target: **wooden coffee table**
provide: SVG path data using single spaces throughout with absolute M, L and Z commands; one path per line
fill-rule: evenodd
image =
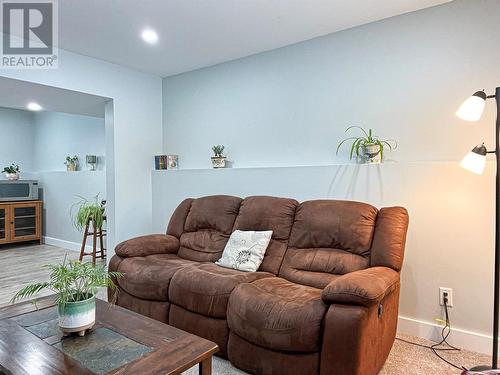
M 36 306 L 29 301 L 0 309 L 0 374 L 72 374 L 179 374 L 199 363 L 199 375 L 211 375 L 212 356 L 218 349 L 216 344 L 207 340 L 101 300 L 96 299 L 96 325 L 83 338 L 76 335 L 63 337 L 57 326 L 57 310 L 52 297 L 45 297 L 38 300 Z

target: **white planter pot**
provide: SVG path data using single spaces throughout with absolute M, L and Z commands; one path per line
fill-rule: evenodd
M 372 164 L 376 164 L 381 163 L 382 160 L 380 150 L 381 150 L 379 145 L 377 144 L 373 144 L 369 145 L 365 145 L 362 147 L 363 153 L 363 160 L 365 163 Z
M 226 157 L 211 157 L 213 168 L 225 168 L 226 164 Z
M 67 165 L 66 163 L 67 171 L 76 171 L 77 169 L 77 164 L 75 163 L 68 163 Z
M 92 328 L 95 323 L 95 297 L 93 296 L 85 300 L 76 302 L 60 303 L 58 307 L 59 319 L 59 328 L 65 333 L 78 332 L 82 337 L 85 333 L 85 330 Z
M 5 173 L 5 177 L 9 180 L 14 181 L 19 179 L 20 175 L 19 173 Z

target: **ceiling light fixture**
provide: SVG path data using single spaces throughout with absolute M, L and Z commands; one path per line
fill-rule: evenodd
M 33 111 L 39 111 L 43 109 L 41 105 L 35 102 L 31 102 L 26 105 L 27 109 Z
M 153 44 L 157 43 L 158 39 L 158 35 L 154 30 L 147 28 L 149 29 L 144 29 L 141 34 L 142 39 L 149 44 Z

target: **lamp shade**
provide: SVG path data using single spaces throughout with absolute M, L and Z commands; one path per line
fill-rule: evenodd
M 485 91 L 478 91 L 463 102 L 459 109 L 457 110 L 456 115 L 460 118 L 467 121 L 478 121 L 481 117 L 485 107 L 486 98 L 487 98 Z
M 463 158 L 460 164 L 461 167 L 471 172 L 481 175 L 484 171 L 486 160 L 487 148 L 482 144 L 477 146 Z

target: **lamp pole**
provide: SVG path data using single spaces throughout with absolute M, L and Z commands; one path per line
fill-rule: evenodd
M 499 319 L 500 289 L 500 137 L 500 87 L 496 87 L 494 95 L 487 96 L 483 91 L 476 92 L 471 98 L 475 101 L 476 109 L 476 115 L 474 115 L 474 109 L 472 109 L 472 114 L 467 118 L 462 116 L 457 111 L 457 115 L 469 121 L 477 121 L 480 117 L 484 105 L 479 107 L 479 114 L 477 117 L 477 98 L 484 100 L 495 98 L 497 111 L 495 130 L 495 151 L 487 151 L 484 144 L 476 147 L 472 152 L 472 154 L 483 156 L 485 158 L 487 154 L 495 154 L 496 160 L 495 193 L 495 237 L 494 260 L 494 295 L 493 318 L 493 339 L 492 362 L 491 367 L 482 365 L 471 368 L 474 371 L 481 371 L 493 369 L 498 369 L 498 349 Z M 473 170 L 464 165 L 465 169 Z M 475 173 L 482 173 L 483 166 L 480 171 Z
M 497 87 L 494 96 L 496 101 L 497 111 L 495 135 L 496 176 L 495 199 L 495 249 L 494 272 L 494 298 L 493 331 L 493 342 L 492 365 L 492 369 L 497 369 L 498 353 L 498 342 L 499 320 L 499 301 L 500 279 L 499 271 L 500 265 L 500 143 L 499 139 L 500 127 L 500 87 Z
M 496 87 L 494 95 L 486 95 L 484 90 L 476 92 L 462 104 L 456 113 L 457 116 L 466 121 L 477 121 L 481 118 L 485 105 L 487 99 L 495 99 L 497 111 L 496 115 L 495 136 L 495 149 L 492 151 L 487 151 L 484 143 L 475 147 L 472 151 L 463 158 L 460 164 L 462 167 L 477 174 L 482 174 L 484 170 L 487 154 L 495 154 L 496 160 L 495 193 L 495 237 L 494 260 L 494 293 L 493 326 L 493 339 L 492 366 L 478 366 L 471 368 L 471 370 L 480 371 L 492 369 L 497 371 L 498 367 L 498 347 L 499 321 L 500 287 L 500 137 L 500 87 Z

